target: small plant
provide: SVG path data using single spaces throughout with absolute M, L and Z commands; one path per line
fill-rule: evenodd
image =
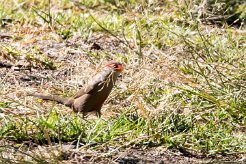
M 0 108 L 8 108 L 10 104 L 10 102 L 0 102 Z
M 72 37 L 72 31 L 68 29 L 64 29 L 66 30 L 63 30 L 57 33 L 63 38 L 61 39 L 65 39 L 64 40 L 71 38 L 69 37 Z
M 53 25 L 53 18 L 51 12 L 51 2 L 52 1 L 48 0 L 48 12 L 41 11 L 41 10 L 35 7 L 32 8 L 33 10 L 44 22 L 49 24 L 51 28 Z

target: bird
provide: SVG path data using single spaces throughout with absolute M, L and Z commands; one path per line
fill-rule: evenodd
M 109 95 L 113 87 L 114 86 L 118 76 L 120 75 L 123 69 L 123 64 L 119 62 L 112 61 L 107 64 L 106 65 L 102 71 L 95 75 L 89 83 L 84 87 L 79 90 L 74 96 L 68 97 L 63 97 L 55 95 L 45 95 L 37 93 L 29 93 L 28 96 L 32 96 L 45 100 L 50 100 L 55 101 L 69 107 L 73 109 L 74 112 L 78 112 L 83 114 L 83 118 L 88 112 L 96 112 L 97 116 L 101 118 L 101 109 L 103 104 Z

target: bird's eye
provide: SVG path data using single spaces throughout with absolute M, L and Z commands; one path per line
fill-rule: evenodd
M 117 68 L 119 66 L 115 64 L 114 67 L 115 68 Z

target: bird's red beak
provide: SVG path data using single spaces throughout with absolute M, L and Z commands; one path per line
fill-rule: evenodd
M 116 69 L 118 72 L 122 72 L 123 70 L 123 65 L 120 63 L 112 63 L 105 65 L 110 68 Z

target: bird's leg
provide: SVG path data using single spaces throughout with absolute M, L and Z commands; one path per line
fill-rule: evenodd
M 99 110 L 100 111 L 96 111 L 96 114 L 98 118 L 101 118 L 101 111 Z

